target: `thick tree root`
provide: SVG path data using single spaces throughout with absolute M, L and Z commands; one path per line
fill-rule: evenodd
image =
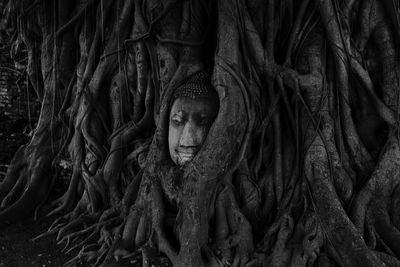
M 0 225 L 18 219 L 37 208 L 46 200 L 53 181 L 51 164 L 60 147 L 69 149 L 73 172 L 68 189 L 63 196 L 50 205 L 50 215 L 61 214 L 48 231 L 34 240 L 53 234 L 65 253 L 79 253 L 64 266 L 91 263 L 98 267 L 116 259 L 141 260 L 143 266 L 321 266 L 399 266 L 400 250 L 400 147 L 397 130 L 398 52 L 395 48 L 399 37 L 394 1 L 274 1 L 190 1 L 128 0 L 121 3 L 117 1 L 52 1 L 37 1 L 27 9 L 33 16 L 16 16 L 28 49 L 28 73 L 42 103 L 40 126 L 31 143 L 18 151 L 0 188 Z M 212 83 L 219 95 L 220 111 L 199 153 L 184 167 L 172 166 L 168 152 L 169 110 L 174 91 L 189 75 L 214 65 Z M 371 154 L 362 137 L 372 132 L 367 130 L 361 136 L 357 107 L 363 100 L 371 102 L 391 133 L 374 169 L 377 150 Z M 56 115 L 66 121 L 70 129 L 66 142 L 61 146 L 47 130 Z M 382 73 L 372 73 L 372 68 L 361 64 L 367 45 L 377 45 Z M 372 99 L 355 100 L 351 70 Z M 359 35 L 354 39 L 348 25 L 356 21 L 354 15 L 360 16 Z M 18 9 L 23 10 L 25 1 L 17 1 Z M 217 27 L 215 31 L 205 25 L 209 22 Z M 40 52 L 34 44 L 43 41 Z M 80 54 L 74 57 L 77 42 Z M 353 40 L 360 51 L 354 51 Z M 289 44 L 280 45 L 288 37 Z
M 366 184 L 357 195 L 351 213 L 352 220 L 361 234 L 366 234 L 368 238 L 367 241 L 374 250 L 376 242 L 374 236 L 379 234 L 379 239 L 399 258 L 400 252 L 397 245 L 400 240 L 400 232 L 396 225 L 396 219 L 398 212 L 393 209 L 393 204 L 397 203 L 398 196 L 396 195 L 400 181 L 400 160 L 400 151 L 399 142 L 396 137 L 392 136 L 388 140 L 381 154 L 379 161 L 373 174 Z
M 0 226 L 16 221 L 16 220 L 25 218 L 34 212 L 37 207 L 44 203 L 49 194 L 55 178 L 51 165 L 53 161 L 54 150 L 51 146 L 40 143 L 36 144 L 32 142 L 26 146 L 22 146 L 15 155 L 11 163 L 5 179 L 0 185 L 0 200 L 1 204 L 0 213 Z

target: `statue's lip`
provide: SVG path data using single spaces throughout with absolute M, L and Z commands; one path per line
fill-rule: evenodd
M 193 156 L 197 153 L 197 147 L 193 147 L 189 148 L 177 148 L 176 151 L 178 154 L 188 156 L 194 155 Z
M 195 153 L 178 153 L 178 156 L 182 159 L 191 159 L 195 157 Z
M 177 154 L 178 158 L 179 165 L 183 166 L 191 161 L 192 161 L 196 154 L 196 150 L 190 149 L 180 150 L 176 149 Z

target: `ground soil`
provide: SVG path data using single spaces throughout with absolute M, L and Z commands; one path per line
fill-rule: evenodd
M 73 255 L 66 255 L 61 252 L 61 247 L 56 245 L 55 236 L 51 236 L 40 239 L 39 241 L 33 242 L 32 239 L 43 232 L 47 230 L 54 218 L 43 218 L 36 221 L 32 219 L 20 223 L 14 224 L 0 230 L 0 267 L 39 266 L 61 266 L 70 259 Z

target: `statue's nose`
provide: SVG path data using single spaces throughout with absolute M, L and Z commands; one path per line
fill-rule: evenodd
M 182 147 L 196 147 L 198 144 L 198 139 L 196 135 L 196 128 L 194 124 L 190 122 L 186 123 L 183 129 L 181 134 L 180 141 L 179 145 Z

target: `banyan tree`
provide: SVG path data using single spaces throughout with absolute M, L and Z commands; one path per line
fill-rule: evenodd
M 0 29 L 12 42 L 12 55 L 27 51 L 25 70 L 41 104 L 40 117 L 31 140 L 17 151 L 0 186 L 0 225 L 4 226 L 30 216 L 58 216 L 45 235 L 53 235 L 71 256 L 70 266 L 80 263 L 106 266 L 115 260 L 134 259 L 146 266 L 400 266 L 400 72 L 400 4 L 398 0 L 215 0 L 34 0 L 6 1 Z M 57 199 L 49 198 L 58 178 L 57 165 L 61 158 L 70 162 L 72 171 L 65 192 Z M 182 136 L 191 141 L 189 150 L 183 150 Z

